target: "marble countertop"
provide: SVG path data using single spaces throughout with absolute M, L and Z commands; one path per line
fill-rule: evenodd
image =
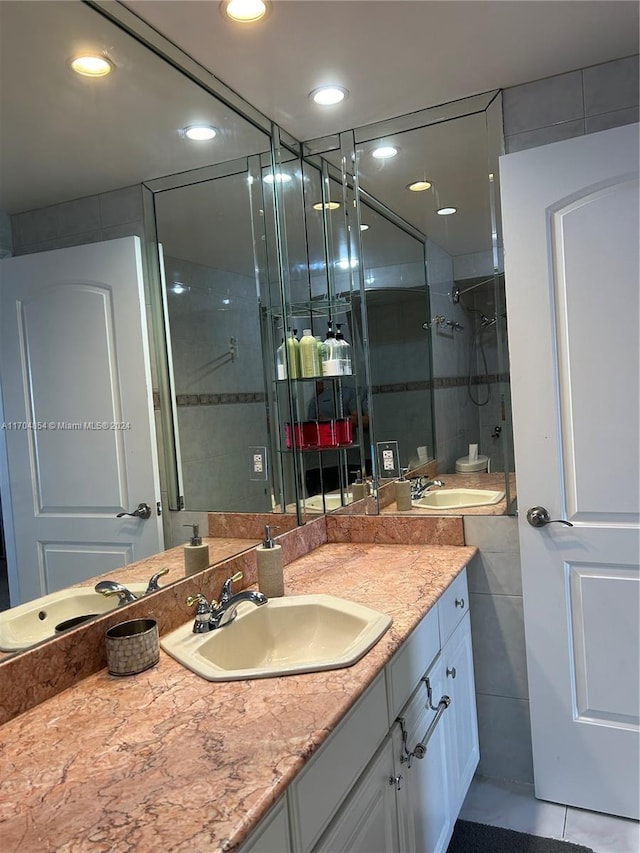
M 99 853 L 146 850 L 227 852 L 238 847 L 458 573 L 477 551 L 470 547 L 353 543 L 324 544 L 285 567 L 286 593 L 326 592 L 369 605 L 394 617 L 392 627 L 363 659 L 346 669 L 277 678 L 214 684 L 199 678 L 162 652 L 158 666 L 133 677 L 118 679 L 101 670 L 0 727 L 0 828 L 3 852 L 92 851 Z

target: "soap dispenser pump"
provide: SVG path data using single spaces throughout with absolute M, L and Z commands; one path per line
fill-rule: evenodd
M 192 535 L 189 544 L 185 546 L 184 550 L 185 566 L 185 576 L 189 577 L 194 574 L 205 569 L 210 565 L 209 556 L 209 548 L 207 544 L 202 542 L 202 538 L 199 534 L 199 525 L 195 523 L 193 524 L 187 524 L 183 526 L 192 528 Z
M 354 502 L 362 499 L 368 496 L 368 484 L 362 479 L 362 471 L 359 469 L 351 473 L 356 473 L 356 479 L 351 485 L 351 489 Z
M 411 481 L 405 478 L 405 475 L 408 469 L 401 469 L 401 478 L 395 483 L 396 505 L 398 511 L 407 511 L 412 509 L 411 488 Z
M 272 526 L 266 524 L 264 540 L 261 546 L 256 549 L 257 553 L 258 586 L 260 591 L 268 598 L 284 596 L 284 586 L 282 556 L 282 547 L 274 542 L 272 535 Z

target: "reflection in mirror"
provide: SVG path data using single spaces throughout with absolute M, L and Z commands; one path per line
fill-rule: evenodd
M 247 162 L 228 164 L 228 174 L 155 193 L 158 240 L 161 246 L 176 403 L 178 444 L 184 506 L 191 510 L 264 512 L 273 509 L 270 481 L 252 472 L 250 447 L 270 447 L 265 399 L 259 304 L 256 291 L 257 260 L 252 242 L 265 238 L 255 228 L 264 223 L 264 214 L 252 217 L 249 168 Z M 262 470 L 268 478 L 270 474 L 266 460 Z
M 505 494 L 499 505 L 457 509 L 477 514 L 511 511 L 515 493 L 506 338 L 506 314 L 500 245 L 497 176 L 497 158 L 501 150 L 499 99 L 492 93 L 355 131 L 362 222 L 375 213 L 377 234 L 371 229 L 361 234 L 373 401 L 372 423 L 375 441 L 398 440 L 402 465 L 420 472 L 425 459 L 436 461 L 427 469 L 432 477 L 436 469 L 449 486 L 498 486 Z M 470 445 L 478 445 L 478 461 L 469 460 Z M 379 157 L 381 147 L 391 156 Z
M 181 182 L 164 177 L 200 169 L 198 181 L 207 176 L 217 189 L 214 203 L 188 235 L 166 231 L 167 246 L 171 249 L 168 280 L 174 283 L 185 271 L 175 264 L 188 261 L 199 274 L 211 259 L 197 255 L 196 238 L 216 249 L 215 269 L 209 278 L 216 303 L 192 319 L 173 311 L 185 344 L 189 328 L 204 374 L 220 354 L 214 348 L 205 356 L 205 326 L 222 316 L 242 322 L 238 305 L 245 304 L 254 320 L 240 330 L 229 329 L 222 338 L 238 372 L 229 382 L 240 387 L 242 411 L 260 409 L 261 415 L 247 417 L 255 431 L 247 433 L 241 473 L 228 471 L 228 480 L 210 505 L 200 502 L 197 477 L 190 486 L 198 509 L 230 509 L 238 506 L 230 483 L 241 482 L 250 490 L 249 443 L 265 444 L 265 401 L 248 398 L 264 389 L 260 374 L 254 263 L 261 253 L 252 247 L 254 198 L 246 193 L 246 176 L 270 163 L 270 136 L 245 118 L 101 14 L 83 3 L 4 3 L 0 5 L 2 104 L 1 182 L 2 186 L 2 264 L 57 255 L 90 245 L 113 247 L 122 237 L 134 248 L 144 288 L 144 301 L 136 294 L 135 312 L 140 329 L 160 317 L 153 198 Z M 4 489 L 2 496 L 8 579 L 12 605 L 107 574 L 130 579 L 123 567 L 162 549 L 161 524 L 170 532 L 169 512 L 158 518 L 155 508 L 167 486 L 166 471 L 158 468 L 153 441 L 145 442 L 152 458 L 151 487 L 141 493 L 132 471 L 109 466 L 109 483 L 104 487 L 86 473 L 97 467 L 101 448 L 111 448 L 120 462 L 137 457 L 128 444 L 136 429 L 110 437 L 93 430 L 63 431 L 38 436 L 38 453 L 48 444 L 58 453 L 55 463 L 64 473 L 65 496 L 45 493 L 46 504 L 64 508 L 52 514 L 71 524 L 66 533 L 29 531 L 20 536 L 28 514 L 11 506 L 11 495 L 22 488 Z M 113 420 L 102 415 L 117 397 L 105 401 L 98 395 L 101 362 L 95 361 L 95 341 L 77 324 L 68 333 L 49 310 L 44 329 L 73 355 L 64 373 L 76 391 L 80 415 L 69 409 L 57 412 L 56 421 Z M 144 364 L 141 411 L 153 435 L 154 419 L 151 392 L 159 393 L 163 379 L 148 353 L 163 354 L 163 331 L 158 324 L 138 352 L 120 360 L 121 373 L 128 376 L 130 364 Z M 80 45 L 108 54 L 114 65 L 114 73 L 98 81 L 75 76 L 66 63 Z M 217 134 L 209 141 L 190 141 L 184 130 L 198 121 L 213 126 Z M 116 520 L 117 513 L 130 511 L 143 499 L 153 508 L 150 521 L 126 517 Z M 244 538 L 224 538 L 223 558 L 258 543 Z M 187 395 L 196 378 L 185 352 L 181 350 L 180 375 Z M 192 468 L 205 468 L 197 454 L 206 448 L 206 439 L 190 442 Z M 65 463 L 64 450 L 86 447 L 85 462 Z M 272 506 L 262 482 L 251 499 L 251 506 Z M 97 536 L 81 532 L 83 518 L 104 524 Z M 7 442 L 8 474 L 3 472 L 3 486 L 12 481 L 13 450 Z M 141 545 L 141 531 L 156 531 L 155 545 Z M 15 419 L 8 406 L 7 386 L 3 378 L 4 419 Z M 244 157 L 244 170 L 240 178 L 228 164 Z M 38 414 L 50 405 L 34 398 L 31 409 Z M 177 542 L 187 542 L 179 517 Z M 227 386 L 215 387 L 206 393 L 225 395 Z M 40 478 L 40 485 L 55 486 L 58 480 Z M 25 116 L 37 117 L 38 133 L 32 126 Z M 83 281 L 98 277 L 87 267 Z M 204 294 L 197 293 L 192 304 L 199 306 Z M 10 604 L 8 593 L 0 602 L 0 609 Z M 218 301 L 238 296 L 235 305 Z M 54 543 L 40 548 L 37 541 Z M 182 197 L 175 205 L 189 205 Z M 169 293 L 179 306 L 177 293 Z
M 352 316 L 354 279 L 349 270 L 347 234 L 348 226 L 341 176 L 319 158 L 300 159 L 289 161 L 280 168 L 292 179 L 282 186 L 283 213 L 279 226 L 279 239 L 286 245 L 287 269 L 282 277 L 283 285 L 280 301 L 272 299 L 268 312 L 270 320 L 269 333 L 276 359 L 273 398 L 280 426 L 280 457 L 283 466 L 291 471 L 297 483 L 298 507 L 286 506 L 287 511 L 298 511 L 302 518 L 330 510 L 352 500 L 349 484 L 366 465 L 367 404 L 363 386 L 363 358 Z M 317 355 L 314 365 L 307 357 L 312 348 Z

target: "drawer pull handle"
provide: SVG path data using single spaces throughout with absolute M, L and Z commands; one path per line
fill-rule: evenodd
M 403 784 L 403 779 L 402 775 L 397 775 L 389 778 L 389 785 L 394 786 L 397 791 L 401 791 Z
M 452 677 L 454 680 L 456 677 L 456 667 L 446 668 L 446 675 Z
M 463 609 L 465 605 L 465 601 L 464 598 L 459 598 L 461 599 L 456 598 L 455 601 L 455 607 L 459 607 Z

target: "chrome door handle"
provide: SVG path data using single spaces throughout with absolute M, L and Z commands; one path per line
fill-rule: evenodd
M 133 512 L 124 512 L 118 513 L 116 517 L 119 518 L 126 516 L 139 518 L 142 520 L 148 520 L 151 516 L 151 507 L 147 503 L 141 502 Z
M 543 527 L 552 523 L 559 523 L 569 527 L 573 527 L 572 523 L 566 520 L 560 519 L 551 519 L 548 510 L 545 508 L 540 506 L 536 506 L 528 509 L 526 517 L 529 524 L 537 528 Z

